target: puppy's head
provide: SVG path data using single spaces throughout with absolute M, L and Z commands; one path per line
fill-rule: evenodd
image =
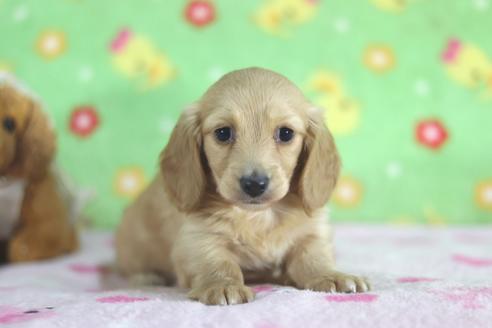
M 270 206 L 290 193 L 298 194 L 307 213 L 322 206 L 327 202 L 337 180 L 340 165 L 338 155 L 331 135 L 324 124 L 321 113 L 308 102 L 299 89 L 283 76 L 257 67 L 230 72 L 212 85 L 199 102 L 188 109 L 182 114 L 161 157 L 161 166 L 166 190 L 180 210 L 189 211 L 199 206 L 206 192 L 210 191 L 208 184 L 213 183 L 213 190 L 228 202 L 247 209 L 258 210 Z
M 27 95 L 8 83 L 0 83 L 0 176 L 13 176 L 23 178 L 34 179 L 43 175 L 48 168 L 55 151 L 55 137 L 52 129 L 50 129 L 48 121 L 37 104 Z

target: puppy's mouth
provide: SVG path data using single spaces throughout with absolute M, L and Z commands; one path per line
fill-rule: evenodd
M 265 200 L 255 199 L 246 199 L 248 200 L 243 200 L 242 202 L 248 205 L 258 205 L 266 203 L 266 201 Z
M 236 205 L 245 209 L 250 210 L 262 210 L 270 206 L 272 202 L 272 198 L 271 200 L 270 197 L 263 196 L 265 197 L 254 198 L 248 197 L 243 195 L 236 203 Z
M 269 207 L 270 206 L 270 202 L 265 201 L 253 200 L 249 200 L 245 201 L 242 201 L 235 204 L 239 207 L 249 211 L 260 211 L 265 209 Z

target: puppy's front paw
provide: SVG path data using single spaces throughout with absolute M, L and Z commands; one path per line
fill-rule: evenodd
M 349 293 L 362 292 L 366 292 L 370 290 L 370 286 L 366 279 L 350 275 L 335 271 L 334 271 L 328 275 L 322 277 L 306 284 L 305 288 L 315 291 L 326 292 L 342 292 Z
M 192 299 L 197 300 L 208 305 L 229 305 L 245 303 L 252 301 L 254 298 L 254 293 L 250 288 L 242 284 L 227 282 L 219 282 L 209 285 L 196 287 L 191 290 L 188 295 Z

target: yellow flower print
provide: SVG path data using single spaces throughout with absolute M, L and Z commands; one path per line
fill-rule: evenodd
M 492 60 L 483 48 L 477 45 L 455 38 L 448 39 L 448 41 L 441 55 L 442 62 L 450 78 L 461 85 L 467 88 L 479 91 L 484 100 L 489 100 L 492 95 Z
M 10 63 L 0 60 L 0 73 L 11 72 L 12 70 L 12 65 Z
M 36 50 L 40 56 L 46 59 L 51 60 L 57 58 L 65 52 L 67 44 L 65 33 L 61 31 L 53 30 L 48 30 L 41 33 L 38 37 L 36 41 Z
M 387 221 L 389 224 L 394 225 L 412 225 L 416 223 L 416 219 L 413 217 L 409 215 L 403 214 L 404 215 L 399 215 Z
M 325 70 L 318 70 L 312 77 L 309 83 L 309 88 L 318 93 L 318 99 L 315 100 L 316 105 L 325 109 L 326 113 L 325 117 L 327 126 L 335 136 L 339 136 L 348 135 L 358 128 L 360 122 L 361 112 L 358 101 L 345 91 L 342 79 L 335 73 Z
M 111 41 L 110 48 L 112 55 L 112 60 L 116 70 L 128 78 L 139 81 L 142 90 L 147 90 L 167 83 L 176 77 L 176 70 L 169 57 L 160 50 L 153 41 L 144 36 L 135 33 L 131 30 L 127 28 L 123 28 L 117 34 L 115 38 Z
M 381 44 L 374 44 L 369 46 L 365 49 L 363 57 L 363 61 L 366 67 L 370 70 L 377 73 L 384 73 L 392 69 L 395 65 L 396 59 L 393 50 L 389 46 Z
M 143 170 L 139 167 L 126 167 L 128 168 L 123 168 L 118 171 L 114 180 L 114 189 L 117 194 L 124 197 L 134 198 L 136 196 L 144 189 L 145 185 L 145 176 Z
M 363 189 L 361 183 L 357 180 L 349 176 L 345 176 L 340 178 L 334 192 L 333 199 L 335 204 L 341 207 L 349 208 L 356 207 L 360 202 L 362 198 L 363 194 Z
M 263 30 L 268 33 L 281 37 L 289 36 L 294 28 L 302 25 L 312 20 L 318 9 L 318 0 L 264 0 L 261 6 L 255 15 L 254 18 L 255 23 Z
M 408 1 L 390 0 L 371 0 L 372 3 L 380 9 L 389 12 L 396 13 L 400 13 L 405 10 L 408 5 Z
M 480 182 L 476 187 L 475 190 L 475 201 L 480 208 L 490 211 L 492 211 L 492 179 L 491 179 Z
M 434 225 L 445 225 L 447 220 L 443 215 L 438 212 L 435 208 L 429 205 L 423 208 L 423 215 L 425 219 L 427 224 Z

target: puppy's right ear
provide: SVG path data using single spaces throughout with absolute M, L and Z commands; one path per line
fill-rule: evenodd
M 161 171 L 163 176 L 164 186 L 165 190 L 179 210 L 186 212 L 190 211 L 196 207 L 200 201 L 205 188 L 206 179 L 203 167 L 202 168 L 200 149 L 202 140 L 201 135 L 199 117 L 199 108 L 196 103 L 185 110 L 181 115 L 173 131 L 169 141 L 166 147 L 161 154 Z

